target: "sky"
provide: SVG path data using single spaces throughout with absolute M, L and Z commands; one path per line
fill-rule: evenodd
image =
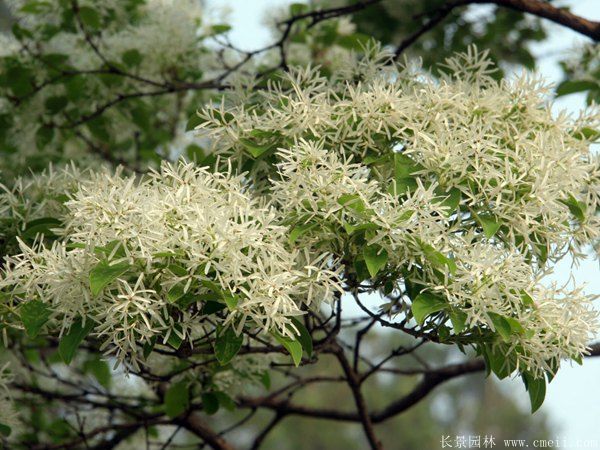
M 552 437 L 567 441 L 568 448 L 600 448 L 600 427 L 598 427 L 600 412 L 600 357 L 587 359 L 583 367 L 564 364 L 556 377 L 548 387 L 545 404 L 541 408 L 550 418 L 554 433 Z M 240 48 L 247 50 L 259 48 L 271 42 L 272 38 L 270 31 L 264 25 L 266 18 L 275 11 L 279 11 L 292 1 L 286 0 L 208 0 L 208 9 L 219 8 L 226 4 L 229 22 L 233 28 L 230 34 L 231 41 Z M 548 30 L 551 37 L 545 44 L 532 46 L 532 50 L 538 58 L 538 71 L 549 81 L 556 83 L 561 82 L 561 71 L 557 62 L 580 44 L 587 41 L 585 37 L 558 25 L 548 24 Z M 563 261 L 556 267 L 552 280 L 565 283 L 572 272 L 577 284 L 587 284 L 586 292 L 592 294 L 600 294 L 600 273 L 598 261 L 589 258 L 577 268 L 571 269 L 571 261 Z M 592 20 L 600 20 L 600 0 L 566 0 L 555 2 L 563 6 L 570 6 L 572 12 Z M 555 111 L 565 109 L 574 114 L 585 106 L 584 95 L 575 94 L 558 99 L 553 107 Z M 505 388 L 516 394 L 524 408 L 528 408 L 528 400 L 520 381 L 508 382 L 504 381 Z

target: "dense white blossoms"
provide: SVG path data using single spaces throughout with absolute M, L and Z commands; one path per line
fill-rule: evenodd
M 98 322 L 95 333 L 103 341 L 107 351 L 122 359 L 128 356 L 139 359 L 140 346 L 159 336 L 163 342 L 175 339 L 183 340 L 210 332 L 218 323 L 234 327 L 238 334 L 244 327 L 294 336 L 296 332 L 290 321 L 291 317 L 303 314 L 302 307 L 328 300 L 337 288 L 336 275 L 326 267 L 332 263 L 326 254 L 314 259 L 287 246 L 287 229 L 278 224 L 276 212 L 250 196 L 241 177 L 216 174 L 184 164 L 166 165 L 142 181 L 116 174 L 101 173 L 82 183 L 65 204 L 66 210 L 60 218 L 65 225 L 57 231 L 65 237 L 49 246 L 21 244 L 22 253 L 8 258 L 1 286 L 13 289 L 13 301 L 25 302 L 37 299 L 52 306 L 53 315 L 65 330 L 80 316 Z M 90 286 L 90 278 L 99 265 L 120 269 L 119 276 L 95 293 Z M 227 309 L 226 313 L 216 316 L 202 310 L 209 300 Z
M 410 65 L 400 70 L 387 66 L 386 53 L 377 53 L 343 72 L 344 80 L 356 78 L 357 82 L 325 79 L 316 69 L 297 69 L 265 92 L 257 92 L 256 103 L 208 108 L 200 112 L 205 121 L 200 128 L 218 143 L 215 150 L 222 154 L 243 160 L 247 158 L 247 141 L 290 147 L 299 139 L 314 139 L 326 148 L 340 153 L 339 159 L 362 163 L 371 167 L 372 178 L 390 181 L 393 150 L 402 152 L 425 184 L 437 183 L 445 193 L 453 189 L 460 191 L 464 211 L 478 211 L 484 217 L 473 218 L 481 221 L 488 217 L 505 226 L 504 238 L 542 260 L 559 258 L 567 249 L 577 254 L 579 243 L 586 243 L 598 235 L 599 218 L 582 210 L 595 211 L 599 201 L 597 177 L 598 163 L 589 150 L 589 135 L 585 132 L 598 126 L 600 118 L 596 112 L 574 120 L 562 113 L 554 118 L 546 98 L 548 91 L 538 80 L 527 76 L 499 82 L 490 77 L 491 63 L 483 55 L 472 51 L 447 62 L 446 71 L 437 79 Z M 254 170 L 267 170 L 260 160 Z
M 51 244 L 21 242 L 20 254 L 9 256 L 1 283 L 11 308 L 37 300 L 51 307 L 53 324 L 65 333 L 81 316 L 97 323 L 93 332 L 109 355 L 141 361 L 142 348 L 157 340 L 177 348 L 182 341 L 195 342 L 223 327 L 240 332 L 252 330 L 297 337 L 291 318 L 331 297 L 336 290 L 363 288 L 402 293 L 389 313 L 412 313 L 424 334 L 439 329 L 434 338 L 474 345 L 489 357 L 536 378 L 556 371 L 562 358 L 580 359 L 598 324 L 591 297 L 574 288 L 544 287 L 543 276 L 566 252 L 581 258 L 583 247 L 599 237 L 599 220 L 595 213 L 600 203 L 599 166 L 589 147 L 600 117 L 595 111 L 574 120 L 563 114 L 553 117 L 540 81 L 524 76 L 501 82 L 492 79 L 490 61 L 473 50 L 449 60 L 438 78 L 414 66 L 400 67 L 389 63 L 389 55 L 370 49 L 366 57 L 326 78 L 316 68 L 296 69 L 263 90 L 234 92 L 200 111 L 202 133 L 219 157 L 216 174 L 189 164 L 163 165 L 160 171 L 140 178 L 99 172 L 69 188 L 69 199 L 52 213 L 61 223 L 51 230 L 60 237 Z
M 402 280 L 444 300 L 446 313 L 465 324 L 457 328 L 494 334 L 499 341 L 491 344 L 514 361 L 512 367 L 539 376 L 546 370 L 554 373 L 561 358 L 578 359 L 598 326 L 591 304 L 593 297 L 584 295 L 577 289 L 543 288 L 541 283 L 545 268 L 568 252 L 575 258 L 583 257 L 582 247 L 599 238 L 600 222 L 595 213 L 600 203 L 598 161 L 589 148 L 600 119 L 595 110 L 574 119 L 564 114 L 553 115 L 547 98 L 548 90 L 538 79 L 525 75 L 497 82 L 491 75 L 494 70 L 486 56 L 472 49 L 447 61 L 440 75 L 435 78 L 414 64 L 400 67 L 390 64 L 389 55 L 370 49 L 366 58 L 326 78 L 316 68 L 296 69 L 250 99 L 234 94 L 218 107 L 208 107 L 198 112 L 205 121 L 197 128 L 205 136 L 214 138 L 214 151 L 250 169 L 256 186 L 267 191 L 291 227 L 294 241 L 314 252 L 330 251 L 346 261 L 346 273 L 360 279 L 378 277 L 403 286 Z M 368 273 L 358 267 L 364 259 Z
M 547 287 L 542 284 L 543 273 L 537 274 L 521 254 L 504 249 L 500 246 L 494 246 L 462 240 L 457 248 L 456 261 L 457 267 L 453 274 L 431 290 L 440 294 L 463 316 L 467 328 L 483 327 L 500 333 L 502 337 L 498 343 L 520 368 L 540 375 L 545 371 L 554 372 L 560 363 L 560 359 L 578 359 L 586 350 L 586 345 L 596 334 L 598 312 L 594 311 L 592 303 L 593 297 L 584 295 L 580 288 L 569 289 L 554 285 Z

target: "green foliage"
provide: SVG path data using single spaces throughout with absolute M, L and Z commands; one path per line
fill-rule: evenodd
M 126 273 L 130 268 L 129 263 L 125 262 L 114 263 L 112 264 L 106 260 L 102 260 L 90 271 L 90 288 L 93 295 L 99 295 L 102 290 L 116 280 L 120 276 Z
M 2 435 L 6 437 L 10 436 L 10 435 L 12 431 L 11 427 L 10 427 L 7 425 L 0 423 L 0 435 Z
M 501 224 L 497 218 L 490 214 L 486 213 L 482 213 L 476 216 L 478 221 L 482 227 L 485 236 L 489 239 L 493 237 L 497 233 L 501 226 Z
M 600 88 L 597 82 L 593 81 L 577 80 L 566 80 L 559 84 L 556 89 L 556 95 L 559 96 L 569 95 L 569 94 L 598 89 Z
M 586 213 L 586 205 L 576 199 L 573 195 L 569 195 L 568 199 L 562 201 L 569 209 L 571 213 L 578 221 L 583 222 L 585 221 Z
M 174 418 L 179 416 L 189 408 L 190 402 L 190 394 L 187 382 L 182 380 L 171 385 L 166 392 L 164 396 L 164 409 L 167 416 L 171 418 Z
M 296 367 L 299 366 L 302 360 L 303 348 L 302 344 L 299 340 L 295 340 L 288 337 L 277 334 L 274 334 L 275 339 L 286 349 L 292 358 L 293 362 Z
M 46 304 L 38 300 L 32 300 L 26 302 L 20 307 L 19 312 L 21 319 L 29 337 L 35 338 L 38 334 L 43 325 L 47 322 L 51 315 L 52 311 Z
M 432 314 L 447 309 L 449 304 L 440 297 L 434 294 L 427 292 L 422 292 L 413 300 L 411 308 L 413 316 L 417 322 L 422 325 L 427 317 Z
M 373 278 L 376 277 L 380 270 L 384 268 L 386 264 L 388 259 L 388 255 L 386 250 L 376 245 L 371 245 L 364 248 L 363 254 L 369 273 Z
M 91 319 L 87 318 L 84 325 L 83 319 L 79 319 L 73 323 L 69 332 L 60 339 L 58 350 L 61 358 L 67 365 L 71 363 L 79 346 L 88 334 L 91 332 L 95 325 Z
M 85 372 L 93 375 L 96 379 L 104 388 L 109 389 L 111 385 L 112 377 L 111 370 L 109 366 L 106 361 L 104 361 L 98 357 L 93 357 L 85 362 L 83 366 Z
M 531 406 L 531 412 L 534 413 L 540 408 L 544 401 L 546 393 L 546 380 L 543 378 L 535 378 L 528 373 L 526 371 L 522 376 L 524 384 L 529 395 Z
M 101 28 L 102 20 L 100 14 L 94 9 L 90 7 L 84 6 L 79 9 L 79 15 L 83 24 L 88 27 L 95 30 Z
M 203 409 L 207 414 L 212 415 L 216 413 L 219 409 L 219 400 L 215 393 L 209 392 L 201 395 Z
M 236 333 L 232 326 L 230 326 L 225 329 L 217 333 L 214 346 L 215 355 L 220 364 L 223 365 L 228 364 L 239 351 L 243 343 L 243 334 L 236 334 Z
M 311 335 L 308 329 L 304 325 L 304 324 L 295 318 L 291 318 L 293 324 L 299 332 L 298 340 L 309 358 L 312 356 L 313 350 L 313 344 Z

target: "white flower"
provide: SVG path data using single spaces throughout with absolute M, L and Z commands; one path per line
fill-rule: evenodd
M 239 333 L 244 326 L 264 332 L 274 330 L 293 337 L 294 331 L 289 326 L 291 317 L 303 314 L 302 307 L 328 300 L 339 287 L 330 260 L 321 255 L 314 257 L 288 248 L 287 229 L 279 224 L 275 211 L 250 195 L 242 177 L 225 174 L 213 174 L 189 164 L 166 165 L 143 181 L 100 172 L 78 186 L 60 217 L 65 224 L 64 228 L 56 231 L 65 238 L 48 247 L 40 243 L 30 247 L 21 242 L 21 254 L 9 257 L 0 286 L 12 290 L 12 301 L 19 302 L 38 299 L 52 306 L 53 314 L 66 330 L 77 316 L 88 317 L 98 323 L 95 332 L 107 354 L 115 354 L 120 361 L 129 358 L 136 364 L 140 359 L 139 346 L 156 338 L 165 343 L 172 337 L 187 339 L 197 323 L 231 325 Z M 100 261 L 126 265 L 126 270 L 95 296 L 90 289 L 90 274 Z M 224 314 L 203 318 L 201 309 L 207 299 L 228 304 Z
M 491 60 L 473 48 L 446 61 L 445 71 L 435 78 L 413 63 L 402 67 L 390 63 L 390 54 L 369 48 L 366 56 L 340 68 L 329 79 L 322 76 L 317 68 L 296 68 L 251 98 L 233 93 L 217 107 L 209 105 L 199 112 L 204 120 L 198 128 L 201 135 L 214 140 L 214 151 L 230 163 L 250 166 L 252 182 L 276 204 L 297 243 L 313 253 L 329 252 L 351 264 L 362 257 L 364 246 L 377 245 L 387 253 L 384 273 L 403 274 L 421 287 L 441 294 L 453 310 L 465 315 L 468 326 L 500 336 L 496 322 L 502 317 L 527 331 L 514 334 L 504 350 L 519 360 L 521 369 L 539 373 L 565 357 L 576 358 L 584 352 L 587 340 L 598 326 L 589 306 L 591 299 L 576 290 L 542 289 L 540 282 L 545 269 L 568 253 L 575 258 L 583 256 L 583 247 L 600 237 L 599 219 L 595 214 L 600 204 L 599 163 L 590 150 L 590 131 L 600 126 L 600 114 L 593 109 L 576 118 L 552 114 L 546 86 L 533 76 L 524 75 L 501 81 L 494 80 Z M 278 146 L 271 163 L 249 156 L 248 145 Z M 526 304 L 529 297 L 537 307 Z M 562 299 L 571 296 L 569 305 Z

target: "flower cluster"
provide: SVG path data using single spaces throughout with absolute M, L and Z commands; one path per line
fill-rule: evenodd
M 508 251 L 500 246 L 492 246 L 461 239 L 456 259 L 457 266 L 454 273 L 436 286 L 432 287 L 431 292 L 439 293 L 462 315 L 467 329 L 486 329 L 500 333 L 502 338 L 498 342 L 514 360 L 514 367 L 543 377 L 544 370 L 553 374 L 560 364 L 560 359 L 579 359 L 581 355 L 586 353 L 586 344 L 594 337 L 598 313 L 594 310 L 592 301 L 597 297 L 584 295 L 580 288 L 570 289 L 542 284 L 544 274 L 536 274 L 531 266 L 520 253 Z
M 600 117 L 594 110 L 575 119 L 564 114 L 552 115 L 545 85 L 528 74 L 497 82 L 489 59 L 474 49 L 447 60 L 439 75 L 433 76 L 416 64 L 393 65 L 388 54 L 370 47 L 365 58 L 326 78 L 318 68 L 297 68 L 251 98 L 233 94 L 219 106 L 210 105 L 198 112 L 203 120 L 197 131 L 214 141 L 214 152 L 249 170 L 255 186 L 268 193 L 292 231 L 293 240 L 316 254 L 323 250 L 339 255 L 351 277 L 394 280 L 396 287 L 418 284 L 418 291 L 442 296 L 448 314 L 463 317 L 467 329 L 494 333 L 505 354 L 516 358 L 519 369 L 540 376 L 546 370 L 554 372 L 561 358 L 579 358 L 598 323 L 591 307 L 592 297 L 575 290 L 541 287 L 544 270 L 567 253 L 576 258 L 584 256 L 583 247 L 599 237 L 599 220 L 595 213 L 600 203 L 598 159 L 589 151 Z M 360 274 L 363 261 L 369 270 Z
M 294 336 L 296 332 L 289 319 L 302 314 L 302 308 L 330 298 L 337 287 L 336 274 L 330 270 L 331 260 L 325 253 L 317 258 L 287 247 L 287 229 L 279 224 L 275 211 L 250 195 L 241 176 L 214 174 L 188 164 L 164 165 L 161 170 L 140 181 L 117 174 L 99 173 L 79 185 L 64 205 L 66 210 L 60 218 L 64 225 L 57 233 L 64 237 L 50 245 L 38 244 L 28 246 L 21 242 L 21 253 L 8 258 L 1 286 L 13 290 L 12 301 L 20 303 L 37 299 L 49 305 L 60 327 L 67 330 L 78 317 L 86 317 L 98 323 L 95 332 L 108 353 L 124 358 L 140 359 L 140 346 L 159 337 L 164 343 L 205 336 L 218 325 L 231 326 L 239 333 L 242 329 L 273 330 L 285 336 Z M 96 274 L 112 273 L 112 268 L 118 272 L 97 289 L 90 285 Z
M 548 259 L 557 260 L 567 250 L 576 255 L 580 244 L 585 244 L 598 235 L 598 218 L 592 213 L 599 203 L 597 180 L 598 163 L 589 150 L 590 137 L 584 130 L 597 129 L 600 118 L 596 112 L 573 120 L 563 113 L 554 118 L 546 101 L 547 89 L 540 81 L 526 75 L 500 83 L 489 75 L 494 70 L 484 55 L 471 51 L 448 60 L 442 76 L 434 78 L 413 65 L 397 68 L 388 65 L 388 54 L 374 52 L 365 60 L 343 71 L 343 82 L 334 76 L 332 81 L 321 76 L 317 69 L 297 69 L 267 91 L 257 93 L 255 101 L 218 108 L 208 107 L 199 112 L 204 121 L 199 128 L 203 134 L 214 138 L 216 152 L 243 161 L 248 159 L 247 142 L 289 148 L 302 138 L 316 140 L 325 148 L 340 153 L 343 161 L 353 154 L 353 162 L 371 166 L 371 178 L 390 182 L 393 152 L 402 152 L 426 186 L 436 182 L 445 191 L 456 189 L 461 194 L 461 205 L 467 212 L 479 211 L 483 216 L 471 214 L 471 219 L 482 223 L 487 217 L 503 225 L 505 239 L 537 256 L 541 263 Z M 262 158 L 255 166 L 254 171 L 266 171 Z
M 413 65 L 391 65 L 389 55 L 372 46 L 365 57 L 326 78 L 317 68 L 296 69 L 257 92 L 234 92 L 199 112 L 201 134 L 211 140 L 219 171 L 214 173 L 190 164 L 165 165 L 158 171 L 141 178 L 98 172 L 77 183 L 56 214 L 61 224 L 52 230 L 59 238 L 52 243 L 21 243 L 21 253 L 8 258 L 1 286 L 10 291 L 9 300 L 14 307 L 35 299 L 51 307 L 53 323 L 65 331 L 81 317 L 97 322 L 94 332 L 110 355 L 139 361 L 142 345 L 159 340 L 176 348 L 183 340 L 193 343 L 225 327 L 276 333 L 292 338 L 297 334 L 291 319 L 339 290 L 341 273 L 347 290 L 363 287 L 401 293 L 398 308 L 389 312 L 411 312 L 426 333 L 451 321 L 454 335 L 445 337 L 500 352 L 517 369 L 538 377 L 546 371 L 555 372 L 561 358 L 579 359 L 598 323 L 589 297 L 576 290 L 542 286 L 544 272 L 567 252 L 581 257 L 582 247 L 600 236 L 596 211 L 600 203 L 599 162 L 590 152 L 591 134 L 600 118 L 595 111 L 574 120 L 564 114 L 554 117 L 545 99 L 546 89 L 538 80 L 525 76 L 497 82 L 488 58 L 472 49 L 447 61 L 438 78 Z
M 62 215 L 65 211 L 64 202 L 68 195 L 90 176 L 90 170 L 82 170 L 71 164 L 63 167 L 50 166 L 44 171 L 15 179 L 10 188 L 0 184 L 0 251 L 4 254 L 12 254 L 19 250 L 16 236 L 21 236 L 27 240 L 34 240 L 39 233 L 49 233 L 51 228 L 60 222 L 55 218 Z

